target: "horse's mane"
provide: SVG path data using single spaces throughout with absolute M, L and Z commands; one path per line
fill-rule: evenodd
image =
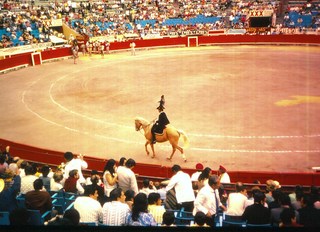
M 147 125 L 151 123 L 147 120 L 143 118 L 138 116 L 138 117 L 135 118 L 135 121 L 140 121 L 143 125 Z

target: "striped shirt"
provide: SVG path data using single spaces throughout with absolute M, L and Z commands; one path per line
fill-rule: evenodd
M 125 224 L 126 215 L 130 212 L 129 206 L 127 204 L 117 201 L 111 201 L 113 202 L 108 202 L 104 204 L 102 209 L 103 217 L 103 224 L 109 225 L 112 226 L 120 226 Z

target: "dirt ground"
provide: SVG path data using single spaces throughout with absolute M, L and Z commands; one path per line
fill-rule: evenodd
M 231 171 L 243 171 L 312 172 L 311 167 L 320 165 L 320 126 L 319 122 L 320 108 L 320 84 L 319 73 L 320 47 L 304 46 L 224 46 L 144 50 L 136 52 L 136 57 L 127 52 L 105 55 L 103 60 L 98 54 L 91 57 L 81 55 L 77 65 L 70 59 L 27 68 L 1 75 L 0 80 L 1 86 L 0 99 L 2 110 L 0 124 L 2 138 L 17 142 L 64 152 L 69 151 L 95 157 L 118 159 L 123 156 L 134 158 L 138 163 L 159 164 L 165 166 L 171 166 L 176 163 L 183 167 L 194 168 L 198 162 L 215 169 L 221 164 Z M 178 150 L 170 163 L 166 158 L 171 151 L 170 143 L 155 144 L 156 158 L 147 157 L 144 148 L 145 139 L 142 133 L 134 130 L 134 117 L 139 116 L 151 121 L 156 118 L 158 113 L 156 109 L 162 93 L 166 100 L 166 112 L 172 125 L 188 134 L 190 147 L 184 151 L 188 160 L 185 164 Z

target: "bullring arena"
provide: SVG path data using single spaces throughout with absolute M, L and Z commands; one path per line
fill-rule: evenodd
M 76 65 L 71 58 L 25 68 L 0 75 L 1 88 L 0 99 L 2 107 L 1 125 L 1 138 L 19 143 L 61 152 L 70 151 L 92 157 L 106 159 L 113 158 L 117 160 L 122 156 L 134 158 L 138 163 L 153 164 L 171 167 L 174 163 L 186 168 L 194 168 L 198 161 L 215 170 L 221 163 L 230 171 L 312 172 L 312 167 L 319 166 L 320 140 L 320 132 L 319 117 L 320 113 L 319 76 L 320 46 L 269 45 L 219 45 L 215 46 L 146 49 L 139 50 L 137 45 L 136 56 L 131 56 L 130 51 L 114 52 L 107 55 L 102 59 L 100 55 L 86 56 L 81 55 Z M 191 145 L 184 151 L 188 162 L 184 162 L 178 150 L 171 161 L 165 160 L 171 151 L 170 143 L 155 144 L 156 155 L 154 159 L 146 155 L 144 148 L 145 139 L 142 132 L 135 131 L 134 118 L 140 116 L 150 121 L 156 118 L 158 102 L 162 93 L 166 99 L 166 112 L 172 125 L 186 133 Z

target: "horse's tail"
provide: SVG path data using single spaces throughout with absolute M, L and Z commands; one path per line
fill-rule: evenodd
M 185 149 L 189 147 L 190 143 L 189 144 L 189 140 L 185 132 L 181 130 L 177 130 L 180 135 L 181 135 L 183 139 L 184 147 Z

